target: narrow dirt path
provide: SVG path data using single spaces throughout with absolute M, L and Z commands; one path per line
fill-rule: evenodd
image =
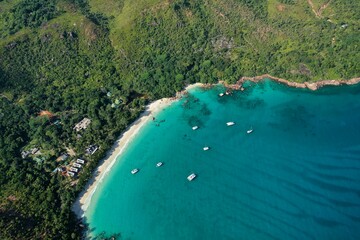
M 321 18 L 322 18 L 322 12 L 328 7 L 332 0 L 330 0 L 326 3 L 321 5 L 322 6 L 318 9 L 316 9 L 314 4 L 312 0 L 307 0 L 307 1 L 310 6 L 316 17 Z
M 322 12 L 328 7 L 332 0 L 330 0 L 325 4 L 324 4 L 319 8 L 318 12 L 320 16 L 322 16 Z

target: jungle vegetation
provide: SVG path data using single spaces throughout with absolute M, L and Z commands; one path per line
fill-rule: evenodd
M 170 97 L 190 83 L 215 83 L 222 79 L 232 84 L 243 76 L 254 76 L 266 73 L 298 82 L 359 77 L 360 41 L 360 1 L 354 0 L 323 1 L 275 0 L 43 0 L 0 0 L 0 172 L 0 239 L 80 239 L 84 230 L 71 209 L 71 205 L 108 149 L 126 127 L 139 116 L 148 102 L 163 97 Z M 86 158 L 87 164 L 76 178 L 67 177 L 52 171 L 76 158 Z M 79 133 L 73 130 L 74 125 L 85 117 L 91 119 L 91 126 Z M 22 159 L 21 152 L 35 147 L 41 149 L 41 157 L 28 156 Z M 84 149 L 94 143 L 100 149 L 93 155 L 85 156 Z M 70 149 L 74 154 L 66 162 L 58 161 L 58 157 Z

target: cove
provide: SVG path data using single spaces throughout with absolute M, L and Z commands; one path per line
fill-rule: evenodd
M 109 173 L 99 185 L 85 214 L 85 221 L 89 226 L 89 237 L 104 232 L 108 234 L 121 233 L 121 239 L 310 239 L 358 239 L 360 231 L 360 86 L 324 87 L 314 92 L 306 89 L 291 88 L 269 80 L 256 83 L 250 82 L 244 83 L 245 90 L 218 97 L 225 89 L 221 84 L 209 89 L 196 88 L 158 114 L 155 120 L 148 122 L 119 158 Z M 198 176 L 190 182 L 186 179 L 191 172 Z M 134 175 L 129 172 L 137 167 L 140 171 Z M 236 125 L 229 127 L 225 124 L 232 120 Z M 157 169 L 156 163 L 161 161 L 165 164 Z M 194 125 L 200 126 L 197 130 L 191 130 Z M 210 150 L 204 151 L 203 146 L 209 146 Z M 253 129 L 252 134 L 247 134 L 248 129 Z

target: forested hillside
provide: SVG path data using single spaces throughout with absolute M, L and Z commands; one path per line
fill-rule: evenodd
M 102 157 L 122 131 L 143 111 L 145 104 L 158 98 L 172 96 L 186 85 L 193 82 L 214 83 L 222 79 L 231 83 L 243 76 L 254 76 L 266 73 L 298 82 L 332 79 L 348 79 L 360 76 L 360 14 L 360 0 L 306 0 L 200 0 L 196 1 L 184 0 L 0 0 L 0 172 L 0 239 L 79 239 L 83 229 L 70 209 L 77 193 L 81 190 Z M 73 177 L 65 173 L 79 157 L 86 161 L 80 172 Z M 77 131 L 73 127 L 85 117 L 92 122 L 84 129 Z M 91 154 L 84 150 L 95 145 L 98 150 Z

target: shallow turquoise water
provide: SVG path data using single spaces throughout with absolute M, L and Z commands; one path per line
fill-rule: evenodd
M 342 87 L 327 87 L 316 92 L 290 88 L 271 81 L 265 81 L 259 84 L 249 83 L 244 92 L 239 92 L 219 98 L 218 94 L 224 90 L 220 85 L 209 90 L 195 89 L 185 98 L 166 109 L 157 116 L 156 121 L 146 125 L 98 188 L 86 215 L 91 231 L 88 235 L 94 235 L 104 231 L 108 233 L 121 233 L 122 239 L 327 239 L 359 239 L 360 233 L 360 86 Z M 186 178 L 192 171 L 199 175 L 194 181 L 188 182 Z M 140 168 L 139 174 L 134 175 L 129 174 L 132 168 Z M 237 123 L 232 128 L 225 125 L 229 120 Z M 154 167 L 159 160 L 165 163 L 159 168 Z M 195 124 L 201 127 L 195 131 L 190 128 Z M 255 130 L 250 134 L 245 133 L 251 126 Z M 203 146 L 211 146 L 209 151 L 202 151 Z

